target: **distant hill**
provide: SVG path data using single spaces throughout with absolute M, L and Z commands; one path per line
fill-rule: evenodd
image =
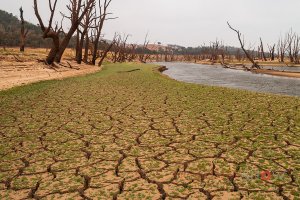
M 19 47 L 20 31 L 20 22 L 19 18 L 5 11 L 0 10 L 0 46 L 15 47 Z M 187 54 L 196 55 L 204 51 L 206 47 L 182 47 L 182 46 L 167 44 L 169 45 L 154 44 L 150 44 L 146 47 L 149 49 L 145 52 L 148 53 L 163 52 L 167 50 L 172 50 L 176 54 Z M 48 41 L 42 38 L 42 33 L 39 26 L 33 24 L 27 21 L 25 24 L 26 29 L 29 29 L 29 34 L 26 43 L 26 47 L 36 47 L 49 48 L 51 44 L 51 41 Z M 228 53 L 234 55 L 239 49 L 242 53 L 241 49 L 233 47 L 226 47 Z M 74 36 L 70 42 L 69 47 L 75 47 L 76 40 Z M 145 51 L 141 49 L 137 49 L 138 52 Z M 26 17 L 26 12 L 25 15 Z
M 19 46 L 20 32 L 20 21 L 17 17 L 12 15 L 12 14 L 2 10 L 0 10 L 0 45 L 3 46 Z M 41 37 L 42 36 L 41 31 L 39 27 L 28 22 L 27 23 L 26 21 L 25 26 L 29 31 L 28 38 L 27 36 L 26 46 L 35 47 L 45 47 L 49 46 L 48 42 Z
M 20 22 L 19 18 L 13 15 L 12 14 L 2 10 L 0 10 L 0 46 L 17 47 L 19 46 L 20 34 Z M 48 41 L 42 38 L 42 33 L 40 27 L 29 22 L 25 22 L 25 28 L 29 30 L 29 33 L 27 37 L 26 44 L 27 47 L 41 47 L 45 48 L 52 44 Z M 70 46 L 74 46 L 74 41 L 75 40 L 71 41 Z

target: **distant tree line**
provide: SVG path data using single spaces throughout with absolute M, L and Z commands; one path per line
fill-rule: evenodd
M 25 21 L 22 8 L 20 10 L 20 16 L 16 17 L 9 13 L 0 10 L 0 45 L 4 47 L 20 47 L 20 51 L 24 51 L 25 46 L 40 48 L 49 48 L 50 50 L 45 62 L 50 65 L 55 61 L 59 63 L 66 48 L 74 48 L 76 52 L 75 60 L 79 63 L 95 64 L 101 65 L 106 56 L 113 62 L 139 61 L 144 63 L 148 61 L 182 61 L 195 62 L 204 60 L 225 65 L 233 61 L 237 61 L 241 62 L 248 60 L 253 64 L 251 68 L 259 68 L 258 61 L 277 61 L 283 63 L 300 64 L 299 54 L 300 50 L 300 36 L 291 30 L 282 37 L 281 35 L 277 43 L 264 45 L 262 38 L 259 38 L 259 45 L 247 47 L 243 36 L 239 30 L 234 28 L 228 23 L 229 28 L 235 32 L 241 47 L 237 48 L 224 45 L 223 41 L 217 39 L 211 42 L 207 45 L 204 44 L 197 47 L 184 47 L 176 45 L 171 45 L 163 46 L 158 43 L 159 48 L 154 50 L 149 47 L 148 33 L 142 45 L 132 44 L 127 42 L 129 35 L 124 35 L 116 34 L 112 40 L 105 40 L 102 30 L 106 21 L 114 18 L 109 16 L 113 13 L 107 11 L 110 5 L 112 0 L 70 0 L 66 5 L 69 11 L 68 13 L 62 13 L 62 21 L 58 22 L 53 20 L 58 0 L 49 0 L 49 9 L 50 13 L 49 18 L 45 21 L 42 20 L 39 14 L 38 0 L 34 0 L 34 11 L 40 25 L 35 25 Z M 70 24 L 70 28 L 66 30 L 62 22 L 63 20 L 69 20 Z M 96 59 L 100 61 L 96 64 Z
M 7 47 L 19 47 L 21 42 L 20 39 L 20 26 L 21 22 L 20 19 L 12 14 L 2 10 L 0 10 L 0 46 Z M 26 30 L 28 30 L 28 33 L 26 41 L 26 47 L 43 48 L 50 48 L 49 40 L 44 40 L 41 36 L 42 33 L 40 27 L 28 22 L 26 20 L 24 25 Z M 69 47 L 75 47 L 75 39 L 72 39 L 69 44 Z

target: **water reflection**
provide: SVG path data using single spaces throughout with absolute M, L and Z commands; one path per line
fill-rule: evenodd
M 254 91 L 288 95 L 293 96 L 300 96 L 300 78 L 290 78 L 273 76 L 269 75 L 259 74 L 254 74 L 250 72 L 246 72 L 241 70 L 225 69 L 220 66 L 202 65 L 198 64 L 178 63 L 156 63 L 158 64 L 167 66 L 168 70 L 163 73 L 177 80 L 192 83 L 196 83 L 209 85 L 229 87 L 232 88 L 236 88 Z M 299 70 L 299 68 L 294 68 L 294 70 Z

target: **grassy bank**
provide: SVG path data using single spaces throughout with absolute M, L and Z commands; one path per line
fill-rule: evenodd
M 227 197 L 234 199 L 275 199 L 300 198 L 300 98 L 263 94 L 223 88 L 203 86 L 178 82 L 165 77 L 155 71 L 151 65 L 126 64 L 105 65 L 101 72 L 83 77 L 71 78 L 60 81 L 47 81 L 0 92 L 0 135 L 1 139 L 0 150 L 0 199 L 44 198 L 49 199 L 160 199 L 207 199 Z M 273 171 L 272 177 L 268 177 L 263 180 L 258 177 L 262 171 Z

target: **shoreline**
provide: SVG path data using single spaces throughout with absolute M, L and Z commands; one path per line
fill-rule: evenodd
M 175 81 L 200 85 L 225 88 L 242 90 L 254 92 L 258 93 L 273 94 L 283 96 L 288 96 L 299 97 L 300 95 L 296 87 L 299 83 L 295 76 L 300 75 L 300 73 L 293 74 L 293 73 L 278 72 L 273 74 L 271 70 L 257 71 L 251 71 L 239 70 L 240 72 L 234 72 L 239 69 L 233 70 L 227 70 L 219 66 L 218 67 L 214 67 L 210 70 L 211 66 L 204 66 L 205 70 L 207 70 L 212 74 L 211 81 L 206 80 L 206 73 L 204 73 L 205 78 L 203 79 L 201 75 L 201 69 L 198 70 L 193 68 L 189 68 L 188 64 L 181 66 L 181 64 L 174 65 L 165 63 L 157 63 L 158 65 L 154 70 L 162 76 Z M 219 80 L 219 76 L 214 76 L 215 73 L 219 74 L 217 70 L 221 70 L 221 73 L 224 73 L 225 79 L 221 78 Z M 284 85 L 293 84 L 288 88 L 282 87 L 277 83 L 281 83 Z M 230 77 L 235 75 L 237 73 L 237 78 L 231 81 Z M 185 66 L 186 70 L 184 70 L 179 74 L 177 69 L 183 69 Z M 167 72 L 161 69 L 171 69 L 171 72 Z M 263 87 L 266 82 L 268 86 L 272 85 L 272 87 Z M 242 79 L 246 77 L 245 81 Z M 242 73 L 242 75 L 238 74 Z M 261 75 L 264 73 L 265 75 Z M 246 73 L 251 72 L 253 73 Z
M 264 74 L 276 76 L 286 77 L 293 78 L 300 78 L 300 72 L 283 71 L 272 70 L 264 69 L 256 69 L 251 71 L 253 73 Z
M 258 62 L 257 61 L 258 65 L 262 66 L 279 67 L 300 67 L 300 64 L 290 64 L 286 63 L 272 62 Z M 228 62 L 230 63 L 226 63 L 226 64 L 234 66 L 239 66 L 246 65 L 244 66 L 251 65 L 253 64 L 249 62 Z M 213 65 L 220 64 L 220 62 L 203 61 L 198 61 L 200 62 L 196 62 L 196 64 L 202 64 Z
M 218 65 L 229 69 L 240 70 L 247 71 L 258 74 L 264 74 L 268 75 L 284 77 L 293 78 L 300 78 L 300 72 L 286 71 L 282 71 L 270 69 L 253 69 L 245 70 L 247 69 L 242 67 L 246 65 L 246 64 L 239 63 L 233 64 L 229 64 L 227 65 L 232 65 L 232 67 L 224 67 L 221 63 L 203 62 L 199 62 L 195 63 L 192 64 L 208 65 L 215 66 L 217 66 Z M 285 67 L 278 64 L 277 66 L 273 65 L 265 64 L 263 65 L 259 64 L 262 66 L 281 67 Z M 291 67 L 300 67 L 300 66 L 296 65 L 294 66 L 288 66 Z M 185 63 L 191 63 L 189 62 L 182 62 Z M 165 71 L 164 69 L 162 72 Z

